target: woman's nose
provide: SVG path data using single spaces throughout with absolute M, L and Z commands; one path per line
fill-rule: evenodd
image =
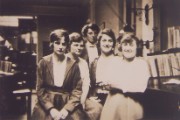
M 61 44 L 59 44 L 58 47 L 61 48 L 64 46 Z
M 95 37 L 98 35 L 96 33 L 92 33 L 92 36 Z
M 131 46 L 128 45 L 124 47 L 124 50 L 128 51 L 131 50 Z
M 110 45 L 110 42 L 109 41 L 105 41 L 105 45 Z
M 82 50 L 83 48 L 84 47 L 78 46 L 78 50 Z

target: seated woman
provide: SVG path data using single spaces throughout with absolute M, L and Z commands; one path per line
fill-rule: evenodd
M 65 54 L 69 57 L 77 62 L 79 66 L 80 71 L 80 75 L 83 83 L 82 88 L 81 104 L 82 104 L 85 114 L 86 112 L 87 118 L 84 120 L 99 120 L 101 111 L 102 110 L 102 106 L 101 104 L 88 99 L 86 99 L 89 91 L 90 81 L 89 70 L 88 65 L 86 61 L 87 60 L 82 59 L 81 56 L 84 50 L 85 41 L 84 41 L 79 33 L 73 32 L 73 33 L 68 36 L 70 36 L 69 49 L 70 50 L 68 54 Z
M 90 99 L 94 100 L 103 104 L 106 98 L 108 91 L 104 89 L 109 81 L 111 81 L 113 77 L 111 73 L 118 60 L 116 56 L 114 56 L 114 49 L 116 42 L 114 33 L 111 29 L 105 28 L 107 29 L 102 30 L 98 37 L 98 44 L 100 51 L 100 55 L 97 59 L 96 58 L 92 64 L 90 72 L 91 80 Z
M 113 78 L 110 84 L 110 91 L 107 98 L 103 108 L 101 116 L 101 120 L 138 120 L 143 118 L 143 107 L 141 103 L 142 97 L 143 92 L 146 90 L 150 74 L 149 75 L 149 71 L 147 63 L 142 59 L 136 57 L 137 46 L 138 40 L 135 36 L 127 34 L 122 37 L 121 42 L 122 58 L 119 59 L 119 62 L 114 69 L 117 71 L 113 71 L 114 76 L 117 76 Z
M 81 81 L 79 68 L 77 63 L 64 55 L 67 48 L 69 40 L 69 37 L 66 31 L 62 29 L 58 29 L 51 32 L 50 37 L 50 44 L 53 50 L 53 53 L 49 55 L 42 58 L 39 63 L 38 66 L 37 73 L 38 71 L 37 77 L 38 75 L 37 84 L 37 95 L 38 101 L 34 108 L 32 116 L 32 120 L 51 120 L 70 119 L 72 120 L 81 119 L 81 115 L 79 111 L 78 106 L 80 103 L 80 99 L 82 92 L 82 81 Z

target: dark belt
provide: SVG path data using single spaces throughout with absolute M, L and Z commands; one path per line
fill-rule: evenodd
M 47 85 L 43 87 L 47 88 L 46 89 L 46 92 L 53 94 L 54 94 L 54 96 L 53 103 L 55 108 L 59 110 L 61 110 L 63 108 L 67 101 L 65 100 L 63 100 L 63 95 L 68 94 L 70 93 L 66 90 L 65 91 L 63 87 L 60 87 Z
M 54 86 L 48 85 L 44 85 L 44 87 L 45 87 L 47 91 L 59 92 L 62 93 L 67 92 L 71 92 L 67 90 L 66 90 L 62 87 Z
M 112 89 L 111 91 L 110 89 L 110 94 L 118 94 L 118 93 L 122 94 L 126 97 L 129 97 L 136 101 L 141 102 L 143 99 L 143 93 L 137 92 L 130 92 L 122 93 L 124 92 L 120 89 Z

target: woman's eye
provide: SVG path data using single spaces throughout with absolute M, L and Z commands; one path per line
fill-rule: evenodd
M 103 39 L 101 40 L 104 42 L 107 40 Z
M 122 43 L 122 45 L 127 46 L 127 43 Z
M 54 43 L 59 45 L 60 43 L 61 42 L 55 41 Z
M 65 44 L 67 43 L 62 43 L 63 46 L 67 45 Z
M 90 32 L 87 34 L 91 35 L 94 33 Z
M 132 43 L 130 43 L 130 46 L 134 46 L 134 44 Z
M 83 48 L 84 46 L 85 45 L 81 45 L 79 46 Z
M 75 47 L 79 46 L 77 45 L 79 44 L 74 44 Z
M 113 42 L 112 38 L 111 40 L 110 38 L 109 42 Z

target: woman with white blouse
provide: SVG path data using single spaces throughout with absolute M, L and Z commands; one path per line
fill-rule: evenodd
M 105 88 L 108 82 L 112 80 L 113 74 L 111 74 L 114 67 L 115 66 L 117 61 L 118 61 L 118 56 L 117 58 L 114 54 L 114 49 L 116 42 L 115 36 L 113 31 L 111 29 L 105 28 L 100 33 L 98 37 L 98 45 L 100 52 L 100 56 L 93 61 L 90 71 L 91 80 L 90 97 L 91 95 L 90 99 L 101 103 L 104 104 L 105 98 L 108 92 L 108 90 L 105 90 Z
M 135 36 L 127 34 L 122 37 L 122 38 L 120 42 L 121 46 L 122 54 L 122 58 L 119 58 L 119 62 L 116 65 L 112 74 L 114 75 L 113 79 L 109 82 L 110 86 L 110 91 L 107 98 L 102 111 L 100 120 L 138 120 L 143 118 L 143 107 L 141 103 L 142 98 L 142 94 L 143 94 L 147 87 L 148 81 L 150 76 L 148 67 L 147 62 L 140 58 L 137 58 L 136 56 L 138 39 Z

